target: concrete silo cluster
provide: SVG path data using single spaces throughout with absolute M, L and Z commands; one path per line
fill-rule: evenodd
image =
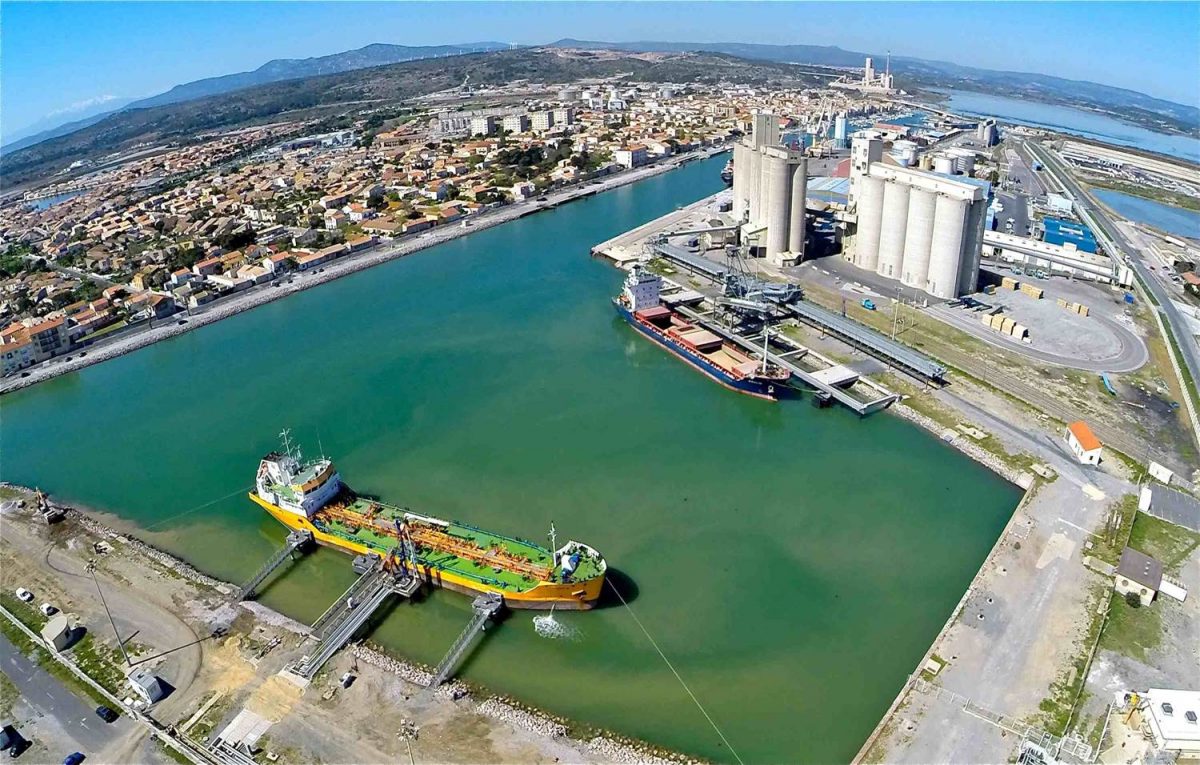
M 769 261 L 780 266 L 793 265 L 803 259 L 805 244 L 805 219 L 807 180 L 807 159 L 803 153 L 781 145 L 778 118 L 770 113 L 756 113 L 753 118 L 752 134 L 735 144 L 733 167 L 733 217 L 742 223 L 742 240 L 758 248 Z
M 856 218 L 856 231 L 846 257 L 857 266 L 942 298 L 953 298 L 977 290 L 980 253 L 987 209 L 987 184 L 883 163 L 881 140 L 872 138 L 857 138 L 852 145 L 849 205 Z

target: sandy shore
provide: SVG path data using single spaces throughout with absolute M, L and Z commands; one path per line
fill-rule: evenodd
M 469 219 L 470 226 L 450 225 L 411 237 L 385 242 L 356 254 L 347 256 L 317 270 L 291 274 L 285 279 L 257 286 L 239 294 L 225 298 L 190 314 L 179 314 L 160 321 L 156 325 L 108 340 L 103 340 L 80 351 L 56 358 L 30 368 L 28 377 L 14 376 L 0 380 L 0 394 L 12 392 L 127 353 L 344 276 L 483 230 L 578 199 L 640 181 L 672 170 L 688 162 L 702 160 L 727 150 L 725 146 L 669 158 L 652 165 L 623 172 L 600 179 L 598 184 L 580 184 L 546 193 L 544 202 L 533 199 L 487 211 Z

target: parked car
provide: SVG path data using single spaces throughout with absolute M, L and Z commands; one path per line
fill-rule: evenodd
M 17 598 L 26 603 L 31 603 L 34 599 L 33 594 L 28 590 L 22 587 L 18 587 L 15 591 Z
M 63 762 L 63 765 L 78 765 L 86 759 L 85 755 L 80 752 L 74 752 L 66 757 Z
M 43 615 L 47 617 L 53 616 L 59 609 L 52 605 L 48 603 L 43 603 L 39 608 Z
M 107 723 L 111 723 L 118 719 L 119 715 L 113 710 L 106 706 L 102 705 L 97 707 L 95 711 L 98 716 Z

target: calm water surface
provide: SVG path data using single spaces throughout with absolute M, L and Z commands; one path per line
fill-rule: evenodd
M 1200 162 L 1200 139 L 1194 136 L 1168 135 L 1125 123 L 1107 116 L 1073 108 L 966 91 L 939 91 L 949 95 L 948 107 L 951 111 L 986 116 L 994 116 L 1002 120 L 1067 132 L 1114 144 L 1132 147 L 1185 159 L 1192 162 Z
M 1091 193 L 1119 214 L 1131 220 L 1144 223 L 1172 234 L 1200 240 L 1200 213 L 1195 211 L 1111 190 L 1101 189 L 1094 189 Z
M 746 762 L 835 762 L 851 758 L 949 614 L 1018 501 L 1016 489 L 913 426 L 887 414 L 861 420 L 842 410 L 816 410 L 806 401 L 772 405 L 725 391 L 642 339 L 615 318 L 607 299 L 620 287 L 621 273 L 587 256 L 589 246 L 721 188 L 723 156 L 461 239 L 262 307 L 77 373 L 2 398 L 0 475 L 115 514 L 148 530 L 149 539 L 223 579 L 246 578 L 284 537 L 284 530 L 244 498 L 260 457 L 289 426 L 310 451 L 325 450 L 353 486 L 414 509 L 540 540 L 553 520 L 562 537 L 585 540 L 605 553 L 636 613 Z M 562 714 L 714 760 L 732 759 L 626 610 L 609 607 L 556 617 L 576 636 L 552 641 L 535 633 L 530 612 L 516 612 L 488 636 L 463 669 L 466 678 Z M 469 599 L 440 591 L 420 603 L 396 605 L 372 639 L 409 658 L 435 664 L 468 619 Z M 293 566 L 262 593 L 264 602 L 304 621 L 316 617 L 352 579 L 348 557 L 325 549 Z

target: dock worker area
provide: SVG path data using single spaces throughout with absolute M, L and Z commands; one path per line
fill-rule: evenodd
M 810 397 L 815 407 L 838 403 L 863 417 L 887 407 L 901 397 L 872 376 L 889 368 L 924 384 L 942 385 L 947 370 L 941 364 L 871 328 L 808 301 L 797 284 L 765 277 L 755 269 L 731 212 L 731 192 L 725 190 L 595 246 L 591 254 L 607 259 L 626 271 L 638 265 L 663 277 L 662 303 L 709 332 L 745 352 L 747 356 L 790 371 L 789 386 L 801 397 Z M 862 363 L 842 363 L 800 341 L 788 327 L 806 327 L 867 357 Z

